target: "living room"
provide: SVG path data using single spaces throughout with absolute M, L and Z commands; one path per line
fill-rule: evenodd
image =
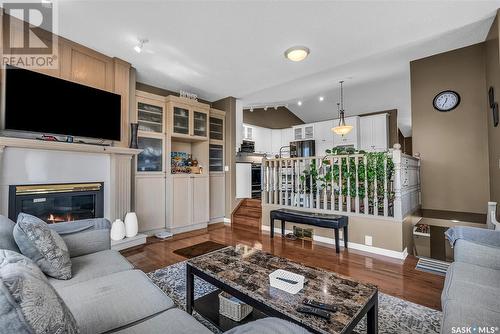
M 167 1 L 48 1 L 23 3 L 3 2 L 0 125 L 0 333 L 497 333 L 500 326 L 499 224 L 496 203 L 500 200 L 497 91 L 500 87 L 499 1 L 355 1 Z

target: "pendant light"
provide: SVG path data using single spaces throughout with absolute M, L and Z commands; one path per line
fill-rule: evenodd
M 348 134 L 353 128 L 353 126 L 345 124 L 345 117 L 343 99 L 343 81 L 340 81 L 340 104 L 341 105 L 337 104 L 338 108 L 339 118 L 339 125 L 332 128 L 331 130 L 335 133 L 342 136 Z

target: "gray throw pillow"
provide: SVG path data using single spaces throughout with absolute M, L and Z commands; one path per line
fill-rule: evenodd
M 7 334 L 31 334 L 52 333 L 61 334 L 65 333 L 72 334 L 80 333 L 73 315 L 40 270 L 30 259 L 18 253 L 8 250 L 0 250 L 0 324 L 1 332 Z
M 20 213 L 13 231 L 14 238 L 22 254 L 34 261 L 46 275 L 59 279 L 69 279 L 72 277 L 70 255 L 67 247 L 61 236 L 56 232 L 48 227 L 46 223 L 38 218 L 28 214 Z
M 14 239 L 13 235 L 13 231 L 15 224 L 12 220 L 4 216 L 0 215 L 0 249 L 6 249 L 18 252 L 20 251 Z

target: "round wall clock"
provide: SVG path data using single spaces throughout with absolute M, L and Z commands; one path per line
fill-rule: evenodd
M 460 96 L 457 92 L 449 90 L 447 90 L 439 93 L 434 97 L 433 101 L 433 105 L 435 109 L 441 112 L 446 112 L 450 111 L 454 109 L 459 105 L 460 101 Z

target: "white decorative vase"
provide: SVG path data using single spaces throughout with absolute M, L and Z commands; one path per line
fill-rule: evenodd
M 116 219 L 113 223 L 111 227 L 110 236 L 112 240 L 117 241 L 122 240 L 125 236 L 126 235 L 124 222 L 120 219 Z
M 138 221 L 137 216 L 135 212 L 130 212 L 126 214 L 125 219 L 125 229 L 126 237 L 133 237 L 137 235 L 138 231 Z

